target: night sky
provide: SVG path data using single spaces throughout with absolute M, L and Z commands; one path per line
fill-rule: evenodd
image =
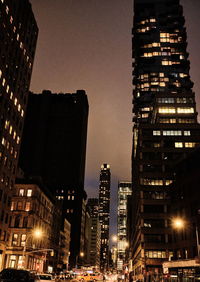
M 39 35 L 31 85 L 31 92 L 40 93 L 45 88 L 57 93 L 71 93 L 83 88 L 87 93 L 90 107 L 89 115 L 86 168 L 85 187 L 89 197 L 98 196 L 99 175 L 101 163 L 109 163 L 111 167 L 112 180 L 111 223 L 111 233 L 116 232 L 116 205 L 118 181 L 125 180 L 130 180 L 131 164 L 132 129 L 132 48 L 131 44 L 132 40 L 131 34 L 133 17 L 133 5 L 132 0 L 30 0 L 39 29 Z M 188 50 L 191 63 L 191 77 L 195 84 L 193 89 L 196 93 L 197 108 L 200 113 L 200 79 L 199 75 L 200 65 L 200 54 L 199 50 L 200 36 L 199 28 L 200 24 L 200 0 L 180 0 L 184 7 L 188 37 Z

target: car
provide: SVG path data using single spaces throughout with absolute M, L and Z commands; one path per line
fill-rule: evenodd
M 44 274 L 39 274 L 37 275 L 39 279 L 38 281 L 41 282 L 47 282 L 48 281 L 55 282 L 55 280 L 51 274 L 50 274 L 42 273 Z
M 103 280 L 103 275 L 102 277 L 101 273 L 95 272 L 93 273 L 90 274 L 90 275 L 93 281 L 96 281 Z
M 0 273 L 0 282 L 39 282 L 36 275 L 27 270 L 19 269 L 9 268 L 5 268 L 7 269 L 3 269 Z

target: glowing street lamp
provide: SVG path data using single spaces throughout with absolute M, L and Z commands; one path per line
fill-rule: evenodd
M 183 229 L 185 227 L 185 223 L 183 219 L 181 218 L 175 218 L 172 220 L 172 224 L 173 228 L 178 229 Z
M 184 229 L 186 225 L 185 221 L 181 218 L 174 218 L 172 221 L 172 227 L 175 229 Z M 197 225 L 195 225 L 196 237 L 196 241 L 197 249 L 198 257 L 200 256 L 200 252 L 199 237 Z
M 36 230 L 33 230 L 32 234 L 29 234 L 36 238 L 39 239 L 43 236 L 43 231 L 39 229 L 34 229 Z
M 112 237 L 112 241 L 115 242 L 119 241 L 118 240 L 117 235 L 113 235 Z
M 84 257 L 84 252 L 80 252 L 80 257 Z
M 24 245 L 23 250 L 22 257 L 23 267 L 26 268 L 26 249 L 28 241 L 29 238 L 32 237 L 38 239 L 42 238 L 44 234 L 42 230 L 37 228 L 35 229 L 33 229 L 31 233 L 27 235 Z

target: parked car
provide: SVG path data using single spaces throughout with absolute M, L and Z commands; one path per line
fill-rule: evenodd
M 26 270 L 10 268 L 5 268 L 7 269 L 3 269 L 0 273 L 0 282 L 40 282 L 35 274 L 30 272 Z
M 55 280 L 51 274 L 47 274 L 43 273 L 45 274 L 39 274 L 37 275 L 39 279 L 38 281 L 41 282 L 47 282 L 48 281 L 55 282 Z

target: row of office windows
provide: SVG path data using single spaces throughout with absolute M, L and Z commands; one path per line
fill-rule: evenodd
M 153 136 L 162 136 L 160 135 L 167 136 L 190 136 L 191 134 L 192 133 L 188 130 L 186 131 L 176 130 L 153 130 Z
M 163 98 L 157 98 L 157 102 L 160 103 L 164 103 L 162 104 L 167 103 L 165 104 L 170 103 L 181 103 L 183 104 L 188 103 L 186 104 L 190 103 L 194 103 L 194 102 L 193 98 L 187 97 L 182 97 L 174 98 L 170 97 L 170 98 L 165 97 Z M 181 108 L 184 109 L 186 108 Z M 191 109 L 190 107 L 189 109 Z
M 148 258 L 162 258 L 164 259 L 169 257 L 173 257 L 173 252 L 160 251 L 156 250 L 146 250 L 145 252 L 145 256 Z
M 142 178 L 140 179 L 140 183 L 141 185 L 154 186 L 167 186 L 173 183 L 173 180 L 169 180 L 157 179 L 152 179 Z
M 0 80 L 2 77 L 2 85 L 5 89 L 7 94 L 8 93 L 11 92 L 9 93 L 11 94 L 10 95 L 9 97 L 11 101 L 13 101 L 14 106 L 18 108 L 17 109 L 21 116 L 22 118 L 24 115 L 24 110 L 23 110 L 21 105 L 16 97 L 14 99 L 14 95 L 12 91 L 10 91 L 10 87 L 6 82 L 6 80 L 7 79 L 3 78 L 3 74 L 1 69 L 0 71 Z
M 5 9 L 6 13 L 9 17 L 9 21 L 10 25 L 13 25 L 13 29 L 12 30 L 14 37 L 17 41 L 19 45 L 19 47 L 23 52 L 24 58 L 25 56 L 25 60 L 28 64 L 29 62 L 29 67 L 30 69 L 32 65 L 30 60 L 32 59 L 27 55 L 27 51 L 24 46 L 26 45 L 21 41 L 23 40 L 20 40 L 20 30 L 18 34 L 17 29 L 18 28 L 14 25 L 13 16 L 11 15 L 9 7 L 6 4 Z M 21 26 L 21 22 L 19 25 L 19 30 Z M 5 3 L 3 2 L 5 1 L 1 0 L 2 4 Z M 9 29 L 10 31 L 10 28 Z
M 196 122 L 195 119 L 191 118 L 176 118 L 178 119 L 174 118 L 160 118 L 160 116 L 158 122 L 161 123 L 168 124 L 168 123 L 172 124 L 177 123 L 194 123 Z
M 159 113 L 164 114 L 189 114 L 194 113 L 194 108 L 192 107 L 176 107 L 178 108 L 174 107 L 159 107 L 158 110 Z

